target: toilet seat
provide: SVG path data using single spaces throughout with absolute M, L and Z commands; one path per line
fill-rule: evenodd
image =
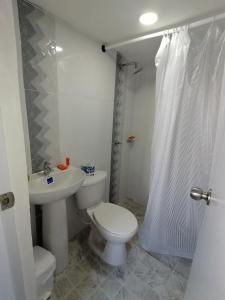
M 138 226 L 136 218 L 130 211 L 125 208 L 121 207 L 121 206 L 110 203 L 102 203 L 92 210 L 92 215 L 95 221 L 96 225 L 102 228 L 107 231 L 111 234 L 122 237 L 122 236 L 126 237 L 129 236 L 135 232 L 136 232 Z

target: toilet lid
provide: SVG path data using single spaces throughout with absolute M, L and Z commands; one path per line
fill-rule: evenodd
M 125 208 L 121 207 L 121 206 L 110 203 L 100 203 L 102 204 L 97 207 L 96 207 L 93 213 L 95 219 L 98 224 L 108 231 L 114 234 L 121 235 L 128 235 L 137 230 L 137 220 L 135 216 L 128 210 Z

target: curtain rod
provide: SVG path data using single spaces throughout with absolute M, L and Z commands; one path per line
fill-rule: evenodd
M 127 45 L 139 42 L 145 40 L 161 36 L 168 34 L 172 34 L 174 32 L 175 28 L 172 28 L 149 34 L 141 36 L 128 40 L 127 40 L 113 44 L 106 45 L 104 44 L 101 46 L 102 52 L 106 52 L 108 50 L 116 49 L 121 47 Z M 193 28 L 201 26 L 209 23 L 215 20 L 220 20 L 225 18 L 225 13 L 224 13 L 211 17 L 206 18 L 189 24 L 189 28 Z M 181 27 L 183 26 L 178 26 L 178 28 Z

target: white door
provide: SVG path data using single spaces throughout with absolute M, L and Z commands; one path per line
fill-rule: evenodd
M 186 293 L 184 299 L 187 300 L 225 300 L 225 110 L 223 106 L 220 112 L 218 118 L 220 126 L 217 131 L 215 146 L 214 158 L 212 167 L 210 184 L 209 188 L 212 188 L 212 200 L 209 206 L 206 207 L 206 212 L 200 232 L 196 251 L 193 262 Z M 222 101 L 225 102 L 225 86 L 222 95 Z
M 7 193 L 11 191 L 15 194 L 15 205 L 11 208 L 2 211 L 2 206 L 0 203 L 0 300 L 36 300 L 35 279 L 35 270 L 31 235 L 27 175 L 25 151 L 23 129 L 21 104 L 22 100 L 20 92 L 19 84 L 22 78 L 20 70 L 21 62 L 19 51 L 18 20 L 16 1 L 12 0 L 0 0 L 0 101 L 0 195 Z
M 1 200 L 2 200 L 1 196 L 9 192 L 10 190 L 9 171 L 8 169 L 5 142 L 3 131 L 3 125 L 1 111 L 0 112 L 0 177 L 0 299 L 3 300 L 25 299 L 23 284 L 22 278 L 18 272 L 20 271 L 20 260 L 17 240 L 17 236 L 14 215 L 14 207 L 8 208 L 5 201 L 5 211 L 4 208 L 4 204 Z M 7 198 L 4 200 L 7 201 Z

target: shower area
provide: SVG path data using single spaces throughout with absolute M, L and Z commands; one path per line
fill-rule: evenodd
M 154 121 L 154 108 L 155 78 L 154 69 L 151 64 L 142 65 L 137 61 L 133 61 L 128 59 L 123 55 L 118 52 L 117 57 L 116 77 L 113 122 L 112 147 L 111 168 L 110 191 L 110 202 L 118 203 L 124 199 L 130 199 L 141 205 L 146 205 L 148 199 L 149 189 L 150 163 L 150 158 L 151 154 L 149 150 L 151 146 Z
M 117 63 L 113 123 L 111 169 L 110 192 L 110 201 L 121 204 L 126 198 L 126 203 L 134 203 L 144 208 L 145 213 L 139 229 L 139 242 L 145 250 L 161 258 L 172 261 L 177 258 L 186 258 L 189 266 L 195 252 L 198 235 L 205 212 L 205 205 L 201 202 L 195 202 L 190 199 L 190 189 L 196 185 L 206 190 L 210 185 L 212 165 L 215 159 L 214 154 L 215 137 L 223 124 L 217 117 L 223 108 L 221 98 L 223 86 L 224 64 L 225 59 L 224 18 L 220 16 L 189 26 L 184 26 L 164 33 L 145 41 L 139 41 L 135 44 L 127 42 L 117 51 Z

